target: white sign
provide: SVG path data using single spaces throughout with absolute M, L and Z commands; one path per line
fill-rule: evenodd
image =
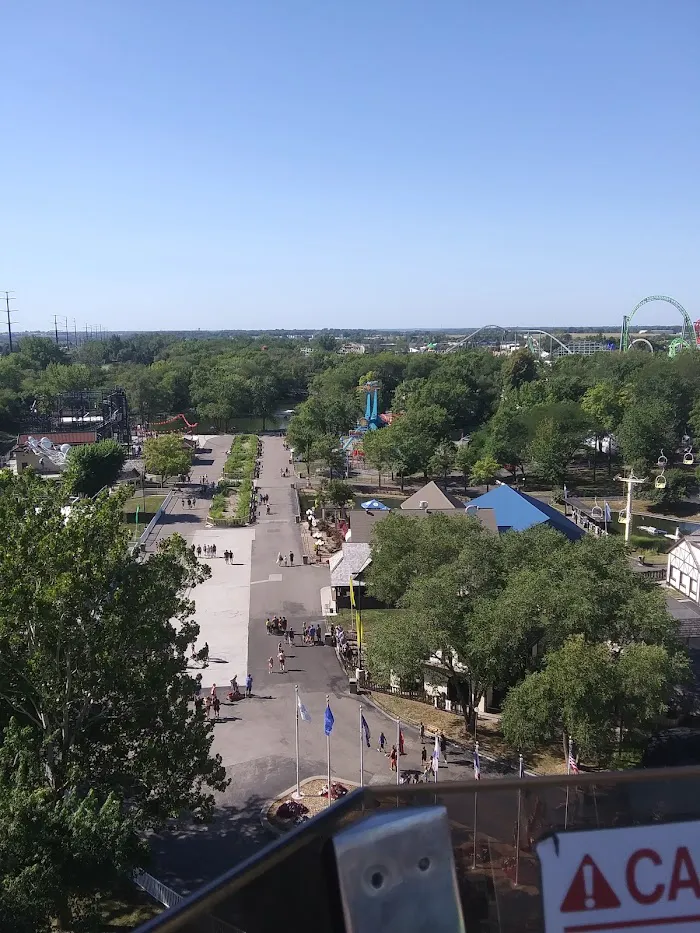
M 700 928 L 700 821 L 615 829 L 566 832 L 553 835 L 539 842 L 536 848 L 541 867 L 545 924 L 546 933 L 602 933 L 606 931 L 656 931 L 666 926 L 674 933 L 697 933 Z

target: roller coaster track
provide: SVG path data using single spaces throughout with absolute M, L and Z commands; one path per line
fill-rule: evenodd
M 449 346 L 445 352 L 452 352 L 466 345 L 473 340 L 474 337 L 485 330 L 491 329 L 500 331 L 504 333 L 509 332 L 516 334 L 522 334 L 529 346 L 530 338 L 534 336 L 536 344 L 540 344 L 536 338 L 540 336 L 548 337 L 557 344 L 567 353 L 572 353 L 571 349 L 558 338 L 550 333 L 546 331 L 539 329 L 512 327 L 507 328 L 500 325 L 487 324 L 480 327 L 458 342 Z
M 191 431 L 198 426 L 198 423 L 191 424 L 187 420 L 184 414 L 180 413 L 165 421 L 159 422 L 153 422 L 151 426 L 156 426 L 169 425 L 173 424 L 179 420 L 183 422 L 189 431 Z

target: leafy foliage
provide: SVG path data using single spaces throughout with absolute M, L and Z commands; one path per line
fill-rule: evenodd
M 69 453 L 67 466 L 62 475 L 63 481 L 68 492 L 73 495 L 93 496 L 103 488 L 114 484 L 126 460 L 126 452 L 116 440 L 108 439 L 96 443 L 72 448 Z
M 177 434 L 166 434 L 147 439 L 144 445 L 144 458 L 145 468 L 147 472 L 160 475 L 162 484 L 169 477 L 186 473 L 189 471 L 192 459 L 190 451 L 184 447 L 182 440 Z

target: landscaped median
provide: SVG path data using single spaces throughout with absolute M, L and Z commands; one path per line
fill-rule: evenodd
M 296 787 L 288 789 L 264 806 L 261 815 L 262 823 L 274 832 L 283 833 L 324 811 L 328 806 L 328 796 L 327 779 L 323 777 L 311 777 L 300 782 L 301 798 L 295 798 Z M 358 786 L 357 782 L 332 778 L 331 805 Z
M 215 525 L 225 527 L 241 526 L 247 524 L 249 519 L 258 442 L 257 435 L 237 435 L 233 442 L 223 469 L 223 476 L 219 483 L 209 511 L 209 520 Z

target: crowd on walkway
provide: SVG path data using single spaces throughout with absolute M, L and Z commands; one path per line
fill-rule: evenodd
M 209 545 L 202 545 L 204 546 L 198 545 L 195 549 L 195 545 L 191 545 L 191 550 L 198 558 L 203 556 L 206 558 L 217 558 L 217 549 L 215 544 Z M 222 552 L 222 556 L 226 563 L 234 564 L 234 555 L 233 551 L 227 549 Z

